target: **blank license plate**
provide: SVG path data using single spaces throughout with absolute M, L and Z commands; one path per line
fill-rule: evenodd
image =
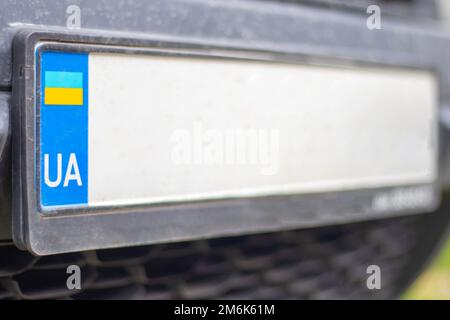
M 40 83 L 38 163 L 38 178 L 40 189 L 40 203 L 44 209 L 69 206 L 117 206 L 289 194 L 296 194 L 431 183 L 436 179 L 436 145 L 435 141 L 436 105 L 436 85 L 431 74 L 423 71 L 298 65 L 272 62 L 138 55 L 103 52 L 84 53 L 45 51 L 40 56 Z

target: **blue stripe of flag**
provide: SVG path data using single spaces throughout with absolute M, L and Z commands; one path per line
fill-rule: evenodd
M 83 88 L 83 72 L 77 72 L 55 71 L 45 71 L 45 87 L 50 88 Z

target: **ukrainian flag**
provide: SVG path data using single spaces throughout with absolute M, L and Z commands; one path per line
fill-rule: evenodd
M 83 105 L 83 72 L 48 71 L 45 71 L 44 101 L 44 105 L 73 105 L 79 106 Z

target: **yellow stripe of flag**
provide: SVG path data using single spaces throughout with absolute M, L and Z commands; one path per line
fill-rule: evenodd
M 44 103 L 47 105 L 83 105 L 83 88 L 45 88 L 44 97 Z

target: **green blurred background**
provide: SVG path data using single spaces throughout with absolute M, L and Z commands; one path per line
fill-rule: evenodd
M 438 255 L 408 290 L 403 297 L 405 299 L 450 299 L 450 237 L 449 237 Z

